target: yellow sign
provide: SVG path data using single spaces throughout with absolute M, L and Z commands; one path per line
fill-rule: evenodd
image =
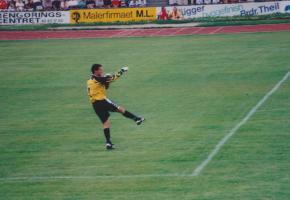
M 83 23 L 104 22 L 120 22 L 133 21 L 154 20 L 156 19 L 156 8 L 124 8 L 120 9 L 99 9 L 77 10 L 70 10 L 70 22 L 74 24 L 77 23 Z

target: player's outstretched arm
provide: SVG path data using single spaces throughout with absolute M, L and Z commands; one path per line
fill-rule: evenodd
M 118 79 L 125 73 L 130 69 L 127 67 L 123 67 L 115 74 L 113 74 L 109 82 L 112 82 Z

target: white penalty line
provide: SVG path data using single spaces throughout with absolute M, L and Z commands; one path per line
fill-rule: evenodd
M 290 75 L 290 71 L 288 71 L 280 81 L 263 97 L 247 114 L 238 124 L 229 131 L 229 133 L 224 136 L 215 147 L 204 161 L 199 165 L 197 167 L 193 172 L 191 176 L 198 176 L 203 170 L 219 152 L 220 150 L 229 139 L 238 131 L 240 127 L 246 123 L 251 117 L 267 100 L 272 94 L 276 92 L 283 83 L 287 80 Z
M 215 147 L 204 161 L 196 167 L 192 174 L 153 174 L 119 175 L 99 175 L 93 176 L 95 175 L 89 176 L 33 176 L 27 177 L 29 176 L 23 177 L 0 177 L 0 182 L 14 181 L 18 181 L 22 182 L 27 181 L 47 181 L 52 180 L 50 181 L 61 180 L 84 180 L 107 179 L 111 179 L 120 178 L 118 179 L 127 178 L 139 178 L 162 177 L 194 177 L 199 175 L 203 170 L 212 160 L 219 152 L 223 146 L 239 129 L 243 125 L 250 119 L 253 114 L 257 112 L 257 111 L 267 100 L 272 94 L 276 92 L 283 83 L 288 79 L 290 75 L 290 71 L 288 71 L 280 81 L 260 100 L 247 114 L 242 120 L 223 137 Z

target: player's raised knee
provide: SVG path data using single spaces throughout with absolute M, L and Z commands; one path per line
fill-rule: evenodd
M 124 113 L 125 111 L 126 110 L 122 107 L 118 107 L 118 112 L 120 113 Z

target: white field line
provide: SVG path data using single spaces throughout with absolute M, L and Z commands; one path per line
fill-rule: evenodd
M 136 178 L 141 178 L 160 177 L 189 177 L 188 175 L 172 174 L 137 174 L 135 175 L 102 175 L 82 176 L 37 176 L 9 177 L 4 177 L 0 178 L 0 182 L 5 182 L 16 181 L 20 182 L 31 181 L 35 181 L 62 180 L 86 180 L 105 179 L 111 179 Z
M 250 118 L 257 110 L 261 105 L 263 105 L 268 98 L 288 79 L 290 75 L 290 70 L 260 101 L 256 104 L 242 120 L 242 121 L 237 124 L 229 133 L 225 135 L 215 147 L 212 152 L 208 155 L 207 159 L 202 162 L 193 172 L 192 174 L 153 174 L 119 175 L 107 175 L 85 176 L 37 176 L 15 177 L 0 177 L 0 182 L 19 181 L 17 182 L 38 181 L 45 181 L 66 180 L 86 180 L 107 179 L 105 178 L 114 179 L 139 178 L 162 177 L 183 177 L 188 178 L 193 177 L 199 175 L 202 171 L 209 163 L 220 150 L 230 137 L 234 135 L 241 126 L 247 122 Z
M 159 29 L 159 30 L 150 34 L 149 36 L 153 37 L 157 35 L 158 37 L 159 35 L 158 34 L 164 29 Z
M 180 28 L 176 30 L 171 33 L 170 35 L 176 35 L 180 32 L 184 30 L 184 28 Z
M 205 27 L 200 27 L 200 28 L 189 34 L 192 35 L 190 34 L 195 34 L 205 29 Z
M 224 136 L 219 142 L 208 156 L 201 164 L 196 167 L 192 174 L 192 176 L 198 176 L 202 171 L 211 161 L 218 153 L 223 146 L 227 141 L 229 139 L 238 131 L 240 127 L 246 123 L 251 117 L 267 100 L 281 85 L 282 84 L 287 80 L 290 75 L 290 71 L 288 71 L 285 75 L 269 92 L 252 108 L 247 114 L 235 127 L 231 129 L 229 133 Z
M 209 33 L 210 34 L 215 34 L 219 31 L 223 29 L 225 27 L 220 27 L 216 29 Z
M 124 29 L 126 30 L 121 30 L 119 33 L 113 34 L 108 38 L 111 38 L 117 37 L 128 36 L 126 34 L 131 32 L 133 30 L 129 29 Z

